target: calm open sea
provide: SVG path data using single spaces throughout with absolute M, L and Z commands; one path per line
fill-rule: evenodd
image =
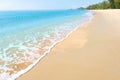
M 46 55 L 55 44 L 61 41 L 65 38 L 74 30 L 79 26 L 88 21 L 92 18 L 92 14 L 90 11 L 84 10 L 58 10 L 54 11 L 0 11 L 0 80 L 12 80 L 18 77 L 22 74 L 26 72 L 32 68 L 38 61 Z

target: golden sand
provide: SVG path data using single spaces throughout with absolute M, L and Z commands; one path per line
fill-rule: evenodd
M 92 20 L 81 27 L 72 33 L 68 38 L 61 42 L 56 45 L 47 56 L 42 59 L 35 67 L 28 72 L 23 75 L 16 80 L 120 80 L 120 10 L 99 10 L 97 11 L 93 11 L 97 13 L 96 14 Z

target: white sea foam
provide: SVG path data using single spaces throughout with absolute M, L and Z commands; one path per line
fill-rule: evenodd
M 5 51 L 6 51 L 10 48 L 12 47 L 16 47 L 20 49 L 18 50 L 22 50 L 24 53 L 21 54 L 25 55 L 27 53 L 32 56 L 29 58 L 25 56 L 24 55 L 24 59 L 26 59 L 26 61 L 34 62 L 26 68 L 22 70 L 21 70 L 18 72 L 14 74 L 10 75 L 9 73 L 3 72 L 2 73 L 1 75 L 0 73 L 0 80 L 13 80 L 17 78 L 21 75 L 27 72 L 28 71 L 38 63 L 41 59 L 45 57 L 56 44 L 64 40 L 65 39 L 74 31 L 80 26 L 82 25 L 91 19 L 93 15 L 92 14 L 91 12 L 87 12 L 89 13 L 85 13 L 87 14 L 83 16 L 81 20 L 77 19 L 75 23 L 71 23 L 67 24 L 69 23 L 66 24 L 65 22 L 64 26 L 62 23 L 62 27 L 66 28 L 66 31 L 64 31 L 65 33 L 62 32 L 63 28 L 60 27 L 59 29 L 56 29 L 56 33 L 55 34 L 57 35 L 56 39 L 52 39 L 54 40 L 50 39 L 50 40 L 52 44 L 53 45 L 51 45 L 47 47 L 45 45 L 44 49 L 47 50 L 42 54 L 44 55 L 40 55 L 38 52 L 34 53 L 34 51 L 39 50 L 40 46 L 39 45 L 35 46 L 32 46 L 34 45 L 28 43 L 29 42 L 28 40 L 27 44 L 28 42 L 27 46 L 23 45 L 23 43 L 22 43 L 18 45 L 14 45 L 10 44 L 8 48 L 7 47 Z M 32 40 L 32 43 L 37 44 L 35 43 L 40 44 L 42 43 L 38 43 L 38 40 L 37 42 L 35 38 L 34 41 L 32 37 L 33 42 Z M 18 64 L 23 62 L 25 61 L 22 61 L 19 59 L 18 58 L 19 62 L 15 62 Z M 9 59 L 1 58 L 4 60 L 11 60 Z M 49 36 L 51 35 L 46 35 L 47 38 L 51 37 Z M 62 35 L 59 33 L 58 32 L 64 33 Z M 69 27 L 69 28 L 66 26 L 72 26 L 74 27 Z M 4 70 L 7 70 L 9 69 L 5 69 L 7 68 L 7 66 Z M 34 59 L 36 56 L 37 60 Z M 16 55 L 13 56 L 16 57 Z M 15 66 L 16 68 L 18 67 L 16 66 Z M 10 67 L 9 71 L 11 69 Z M 6 55 L 5 57 L 7 58 Z M 60 26 L 59 24 L 58 26 Z M 60 30 L 62 31 L 59 31 Z M 28 46 L 30 47 L 27 47 Z

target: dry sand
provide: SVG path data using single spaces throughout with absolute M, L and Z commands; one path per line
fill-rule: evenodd
M 16 80 L 120 80 L 120 10 L 99 10 L 94 12 L 96 12 L 96 14 L 92 20 L 81 27 L 72 33 L 68 38 L 61 42 L 56 45 L 47 56 L 42 59 L 35 67 L 28 72 L 23 75 Z

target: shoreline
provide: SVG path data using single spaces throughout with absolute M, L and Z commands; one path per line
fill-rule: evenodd
M 11 79 L 18 79 L 16 80 L 20 79 L 18 78 L 27 73 L 29 73 L 30 70 L 40 63 L 43 58 L 44 60 L 44 57 L 46 57 L 56 45 L 60 43 L 66 39 L 74 32 L 78 29 L 82 27 L 86 24 L 90 22 L 94 17 L 95 16 L 95 12 L 91 11 L 90 11 L 92 15 L 90 19 L 89 17 L 89 20 L 85 21 L 87 22 L 84 22 L 78 26 L 73 30 L 70 32 L 69 33 L 66 37 L 56 42 L 51 46 L 47 52 L 46 53 L 45 51 L 46 55 L 43 55 L 42 58 L 39 59 L 33 64 L 34 66 L 31 66 L 31 65 L 28 67 L 26 72 L 21 75 Z M 34 64 L 35 64 L 36 65 L 34 65 Z M 30 68 L 29 69 L 29 67 L 30 67 Z M 22 71 L 21 70 L 21 72 L 22 72 Z
M 87 23 L 88 22 L 94 17 L 93 12 L 90 11 L 86 13 L 90 13 L 90 15 L 86 15 L 85 18 L 86 16 L 88 17 L 84 19 L 83 17 L 83 21 L 82 19 L 80 25 L 75 27 L 75 29 L 74 29 L 67 34 L 65 38 L 61 39 L 58 41 L 54 42 L 54 44 L 52 44 L 46 52 L 43 53 L 46 55 L 42 55 L 38 60 L 37 58 L 36 62 L 33 62 L 35 63 L 31 65 L 26 68 L 27 69 L 22 70 L 17 74 L 16 74 L 8 79 L 9 80 L 16 79 L 25 74 L 31 70 L 33 68 L 39 63 L 40 63 L 43 58 L 47 56 L 56 45 L 60 43 L 66 39 L 68 38 L 66 37 L 68 37 L 75 31 L 80 27 Z
M 56 55 L 61 55 L 63 57 L 65 56 L 63 54 L 60 54 L 60 53 L 65 53 L 64 51 L 63 52 L 59 50 L 59 48 L 62 50 L 63 50 L 64 48 L 67 48 L 67 50 L 70 50 L 71 52 L 76 52 L 76 53 L 79 53 L 79 54 L 76 55 L 80 55 L 80 53 L 79 52 L 82 52 L 78 50 L 78 52 L 74 51 L 77 50 L 77 48 L 79 49 L 83 48 L 86 44 L 88 42 L 89 39 L 86 38 L 89 36 L 88 33 L 92 32 L 90 31 L 90 27 L 87 27 L 91 25 L 91 22 L 95 23 L 93 21 L 96 18 L 96 15 L 97 15 L 97 18 L 99 15 L 98 15 L 100 13 L 100 10 L 98 12 L 97 11 L 95 11 L 96 12 L 96 15 L 95 15 L 94 19 L 92 19 L 93 20 L 85 24 L 85 25 L 82 25 L 83 26 L 74 31 L 74 32 L 72 32 L 72 34 L 71 34 L 67 38 L 62 41 L 56 44 L 52 49 L 49 54 L 46 55 L 48 55 L 43 58 L 43 60 L 40 61 L 35 67 L 33 67 L 34 68 L 27 72 L 28 72 L 22 75 L 20 78 L 17 79 L 17 80 L 23 80 L 23 79 L 30 80 L 31 79 L 39 80 L 39 79 L 52 80 L 52 79 L 55 79 L 53 77 L 47 75 L 47 70 L 46 69 L 48 69 L 48 72 L 51 73 L 52 70 L 54 70 L 52 73 L 54 73 L 54 75 L 57 75 L 59 77 L 59 75 L 57 75 L 59 72 L 56 72 L 56 71 L 59 71 L 58 69 L 60 69 L 61 71 L 60 72 L 63 71 L 63 70 L 66 70 L 64 68 L 62 68 L 62 71 L 59 66 L 63 67 L 64 62 L 60 61 L 58 59 L 59 59 L 59 56 L 56 56 Z M 72 40 L 70 41 L 70 39 L 73 39 L 71 38 L 72 37 L 74 38 L 73 35 L 75 36 L 76 34 L 75 33 L 79 33 L 80 30 L 81 34 L 84 34 L 80 36 L 79 35 L 75 38 L 80 37 L 81 39 L 78 39 L 78 40 L 73 40 L 74 43 L 73 44 L 69 44 Z M 55 63 L 58 64 L 57 62 L 54 61 L 54 60 L 58 60 L 58 62 L 60 62 L 58 66 L 56 66 L 57 67 L 57 70 L 55 71 L 54 68 L 52 68 L 52 70 L 50 70 L 50 68 L 51 66 L 50 66 L 50 63 L 49 60 L 51 60 L 51 62 L 54 62 L 52 63 L 53 66 L 52 67 L 55 67 Z M 68 56 L 71 57 L 70 60 L 71 62 L 72 56 L 69 56 L 69 55 L 72 55 L 72 53 L 70 53 L 70 54 L 66 53 L 67 55 L 65 55 L 66 56 L 66 59 L 64 58 L 64 60 L 63 61 L 67 59 L 69 59 Z M 69 63 L 69 65 L 70 65 L 74 67 L 73 62 L 71 63 L 68 61 L 67 64 Z M 65 80 L 70 80 L 71 78 L 68 79 L 68 77 L 67 76 L 69 76 L 67 75 L 67 76 L 64 76 Z M 64 45 L 64 42 L 70 45 L 70 47 L 66 45 Z M 58 51 L 59 53 L 58 54 L 52 54 L 55 53 L 55 51 Z M 71 51 L 71 49 L 73 49 L 73 48 L 71 48 L 71 46 L 73 46 L 75 50 L 73 50 Z M 40 75 L 37 75 L 38 73 L 40 74 L 41 73 L 41 78 Z M 103 13 L 104 13 L 104 10 L 103 13 L 101 12 L 101 14 L 105 15 Z M 45 66 L 45 65 L 49 65 L 48 68 L 47 68 L 47 66 Z M 48 76 L 49 78 L 46 78 L 45 76 Z M 78 80 L 81 78 L 78 76 L 77 78 L 79 78 Z M 81 40 L 80 42 L 80 44 L 79 44 L 79 40 Z M 74 45 L 78 47 L 75 47 L 73 46 Z M 74 57 L 78 57 L 73 55 Z M 39 69 L 41 65 L 41 69 Z M 42 75 L 44 75 L 44 77 L 42 77 Z M 83 79 L 83 80 L 87 80 L 87 79 Z M 94 80 L 94 79 L 90 79 L 90 80 Z M 34 72 L 38 71 L 37 73 Z M 59 46 L 62 46 L 62 47 L 59 47 Z M 51 59 L 54 58 L 54 60 Z M 79 69 L 79 67 L 76 68 Z M 36 74 L 36 75 L 33 75 L 33 74 Z M 52 74 L 49 74 L 53 76 Z M 83 39 L 82 41 L 81 39 Z M 67 40 L 69 40 L 68 42 Z M 55 56 L 57 57 L 55 58 Z M 58 59 L 56 59 L 58 57 Z M 61 63 L 62 65 L 60 65 Z M 31 76 L 32 74 L 33 76 Z M 72 75 L 71 77 L 73 77 Z M 71 75 L 71 74 L 68 74 Z M 94 28 L 93 29 L 94 30 Z M 84 30 L 82 31 L 82 30 Z M 82 63 L 82 64 L 84 64 Z M 46 64 L 44 65 L 44 64 Z M 79 66 L 81 66 L 79 65 Z M 46 67 L 44 68 L 44 67 Z M 43 70 L 41 71 L 41 70 Z M 77 71 L 75 70 L 77 72 Z M 46 71 L 44 72 L 44 71 Z M 99 35 L 100 35 L 100 34 Z M 95 38 L 95 37 L 94 37 Z M 75 42 L 76 41 L 76 42 Z M 78 44 L 79 44 L 79 45 Z M 87 54 L 87 53 L 86 53 Z M 46 62 L 46 63 L 45 63 Z M 43 65 L 43 66 L 42 66 Z M 67 65 L 66 65 L 67 66 Z M 78 66 L 78 65 L 77 66 Z M 66 68 L 66 67 L 65 67 Z M 81 68 L 81 67 L 80 67 Z M 70 68 L 71 69 L 71 68 Z M 39 71 L 38 70 L 39 70 Z M 50 71 L 50 72 L 49 72 Z M 74 72 L 74 71 L 73 71 Z M 46 73 L 45 72 L 46 72 Z M 56 73 L 55 72 L 56 72 Z M 30 77 L 29 77 L 30 76 Z M 87 77 L 87 76 L 86 76 Z M 57 78 L 57 77 L 56 77 Z

